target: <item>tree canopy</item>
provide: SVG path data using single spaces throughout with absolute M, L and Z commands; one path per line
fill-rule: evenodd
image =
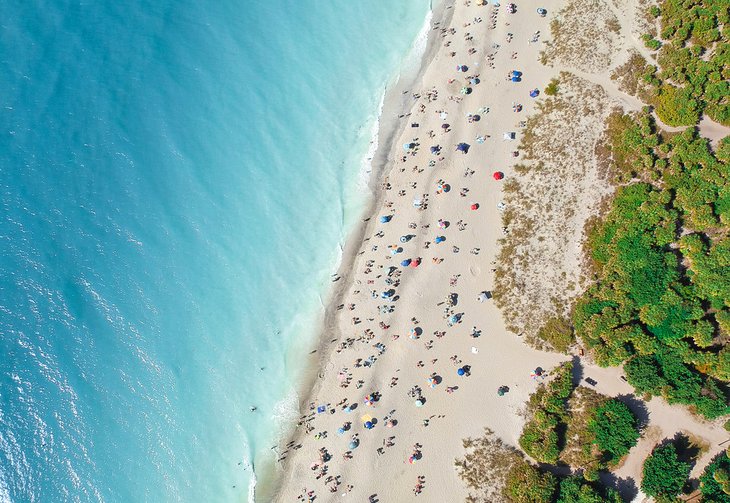
M 655 497 L 672 497 L 678 495 L 681 491 L 688 478 L 691 466 L 687 463 L 679 460 L 676 448 L 673 443 L 668 443 L 654 449 L 651 455 L 645 460 L 642 477 L 641 488 L 647 495 Z

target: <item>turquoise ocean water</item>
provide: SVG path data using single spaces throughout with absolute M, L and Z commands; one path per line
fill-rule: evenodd
M 363 167 L 385 83 L 394 76 L 426 20 L 428 0 L 214 0 L 0 0 L 0 353 L 0 501 L 30 502 L 247 501 L 253 460 L 264 459 L 284 418 L 294 410 L 293 384 L 301 367 L 297 349 L 312 339 L 343 239 L 363 204 Z

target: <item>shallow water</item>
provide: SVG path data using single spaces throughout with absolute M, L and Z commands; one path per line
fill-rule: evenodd
M 364 202 L 363 165 L 385 83 L 393 76 L 424 21 L 429 3 L 424 0 L 350 2 L 197 0 L 117 2 L 0 0 L 4 17 L 0 30 L 0 203 L 0 489 L 1 501 L 242 501 L 248 497 L 251 460 L 268 452 L 284 417 L 293 411 L 292 387 L 300 369 L 294 348 L 313 337 L 341 244 Z

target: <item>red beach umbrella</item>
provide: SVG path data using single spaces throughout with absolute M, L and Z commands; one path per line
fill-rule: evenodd
M 477 210 L 479 208 L 479 204 L 477 203 L 473 203 L 470 208 L 472 209 L 470 210 Z
M 504 174 L 500 171 L 495 171 L 493 174 L 493 178 L 496 180 L 500 180 L 504 178 Z
M 410 267 L 412 267 L 414 268 L 419 266 L 422 259 L 418 258 L 416 259 L 415 259 L 410 263 Z

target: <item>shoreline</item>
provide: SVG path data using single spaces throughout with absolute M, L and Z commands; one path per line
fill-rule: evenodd
M 593 152 L 605 127 L 602 108 L 625 104 L 627 96 L 608 81 L 610 66 L 600 72 L 606 83 L 594 82 L 600 75 L 572 68 L 611 59 L 615 46 L 604 40 L 597 43 L 597 57 L 545 66 L 540 48 L 562 1 L 524 0 L 514 9 L 467 0 L 463 4 L 441 3 L 444 11 L 432 17 L 429 41 L 411 94 L 399 101 L 410 113 L 387 130 L 388 105 L 384 101 L 379 141 L 369 182 L 372 197 L 346 240 L 335 286 L 330 291 L 317 349 L 312 353 L 299 400 L 301 416 L 293 433 L 281 443 L 271 501 L 311 501 L 349 495 L 357 501 L 406 501 L 426 491 L 425 501 L 457 501 L 468 497 L 469 489 L 455 473 L 454 460 L 464 455 L 462 439 L 481 437 L 485 426 L 507 445 L 517 446 L 525 422 L 524 407 L 546 371 L 572 357 L 596 391 L 610 397 L 631 396 L 634 391 L 623 379 L 621 367 L 600 368 L 588 358 L 531 348 L 506 321 L 505 313 L 483 293 L 492 292 L 508 238 L 517 239 L 510 251 L 523 267 L 537 256 L 551 259 L 542 269 L 561 264 L 573 273 L 576 257 L 582 257 L 583 230 L 593 210 L 569 199 L 583 194 L 590 199 L 601 177 L 594 156 L 582 160 L 587 172 L 571 167 L 580 152 Z M 645 403 L 653 425 L 669 436 L 679 428 L 700 432 L 714 444 L 725 438 L 718 425 L 702 424 L 687 411 L 657 399 Z M 561 275 L 558 280 L 537 269 L 533 295 L 525 296 L 525 276 L 496 291 L 513 290 L 529 301 L 519 309 L 522 317 L 542 317 L 551 288 L 569 281 Z M 565 77 L 562 99 L 577 107 L 576 121 L 565 115 L 572 108 L 542 94 L 549 81 Z M 640 481 L 640 463 L 648 446 L 633 449 L 620 473 Z M 565 218 L 552 216 L 556 229 L 537 218 L 535 212 L 551 215 L 553 203 L 565 208 Z M 549 120 L 546 133 L 537 138 L 525 119 Z M 552 124 L 572 126 L 575 135 L 550 136 Z M 595 94 L 600 105 L 586 100 L 588 81 L 607 92 Z M 544 162 L 554 168 L 564 169 L 560 176 L 537 176 Z M 515 210 L 525 214 L 523 229 L 515 223 Z M 551 17 L 536 15 L 544 1 Z M 564 179 L 575 182 L 566 190 Z M 388 97 L 398 102 L 398 92 Z
M 410 204 L 387 202 L 388 198 L 394 196 L 382 187 L 387 183 L 393 185 L 392 189 L 405 188 L 409 175 L 404 175 L 405 169 L 399 158 L 400 151 L 398 138 L 406 142 L 416 135 L 416 142 L 429 142 L 425 132 L 431 126 L 431 138 L 438 143 L 437 135 L 432 133 L 445 120 L 429 115 L 421 115 L 428 109 L 435 105 L 424 105 L 437 100 L 430 97 L 431 90 L 438 90 L 442 97 L 451 95 L 448 102 L 436 106 L 446 106 L 449 111 L 449 122 L 454 130 L 442 131 L 439 137 L 448 133 L 448 137 L 453 139 L 446 144 L 465 140 L 471 143 L 474 153 L 464 158 L 450 146 L 444 145 L 446 149 L 437 164 L 431 165 L 419 178 L 425 178 L 428 186 L 435 185 L 437 176 L 443 176 L 447 170 L 451 172 L 448 176 L 456 179 L 458 172 L 464 169 L 469 161 L 474 161 L 484 155 L 475 153 L 486 149 L 495 157 L 491 163 L 506 167 L 511 164 L 511 152 L 507 148 L 517 146 L 501 141 L 501 133 L 492 130 L 513 127 L 516 131 L 517 126 L 507 125 L 508 121 L 515 121 L 520 118 L 513 115 L 511 108 L 500 94 L 511 93 L 520 88 L 526 96 L 526 87 L 516 87 L 503 90 L 499 95 L 494 92 L 502 79 L 496 76 L 497 67 L 488 59 L 481 63 L 482 58 L 492 50 L 498 39 L 503 44 L 503 37 L 507 36 L 507 30 L 501 26 L 496 30 L 496 22 L 491 31 L 482 31 L 482 27 L 486 28 L 486 19 L 490 13 L 499 14 L 500 20 L 511 20 L 510 14 L 488 5 L 474 5 L 458 6 L 452 1 L 444 1 L 434 8 L 431 19 L 428 42 L 417 73 L 411 85 L 411 93 L 404 94 L 399 90 L 392 90 L 384 101 L 382 119 L 378 134 L 378 148 L 373 158 L 372 164 L 373 168 L 368 185 L 372 196 L 362 213 L 364 220 L 358 223 L 351 231 L 343 248 L 342 260 L 338 272 L 339 279 L 327 299 L 321 334 L 316 348 L 306 364 L 300 390 L 306 390 L 299 395 L 300 411 L 301 415 L 298 427 L 314 418 L 315 414 L 312 409 L 314 403 L 326 404 L 332 414 L 336 413 L 334 404 L 329 401 L 336 399 L 338 391 L 328 391 L 339 364 L 333 362 L 343 356 L 334 354 L 334 343 L 339 342 L 340 346 L 353 339 L 345 337 L 350 328 L 341 326 L 346 315 L 340 316 L 339 306 L 344 307 L 346 299 L 351 295 L 347 289 L 365 287 L 364 282 L 357 278 L 363 273 L 358 269 L 371 253 L 361 249 L 372 238 L 377 226 L 383 226 L 375 217 L 386 207 L 385 213 L 399 213 L 403 211 L 413 211 Z M 481 271 L 496 255 L 497 230 L 500 224 L 500 215 L 494 208 L 500 198 L 501 184 L 492 182 L 491 186 L 478 189 L 482 196 L 475 195 L 468 198 L 484 204 L 484 212 L 471 212 L 463 213 L 463 209 L 456 209 L 459 216 L 483 215 L 487 218 L 479 225 L 485 225 L 488 230 L 485 234 L 475 235 L 473 231 L 467 233 L 466 241 L 475 244 L 481 240 L 488 239 L 488 243 L 483 243 L 482 254 L 470 260 L 482 265 L 469 267 L 472 285 L 468 288 L 475 291 L 468 294 L 464 304 L 469 304 L 474 307 L 477 292 L 492 289 L 493 274 Z M 289 501 L 293 491 L 301 491 L 301 481 L 290 482 L 304 477 L 303 468 L 311 463 L 311 458 L 318 455 L 305 448 L 300 450 L 309 452 L 310 461 L 296 461 L 301 452 L 287 454 L 295 443 L 299 443 L 295 450 L 310 439 L 303 427 L 295 430 L 283 440 L 279 447 L 281 465 L 277 462 L 274 481 L 270 484 L 261 483 L 257 488 L 256 501 Z M 514 362 L 518 360 L 533 360 L 538 364 L 550 367 L 565 359 L 564 355 L 542 353 L 524 346 L 521 340 L 505 330 L 500 312 L 490 302 L 487 311 L 477 316 L 481 321 L 494 326 L 495 336 L 498 340 L 492 349 L 504 352 L 496 366 L 501 369 L 488 379 L 490 387 L 496 390 L 501 383 L 501 374 L 515 374 Z M 448 76 L 453 75 L 455 63 L 468 63 L 473 72 L 482 73 L 483 82 L 476 86 L 474 95 L 466 98 L 473 102 L 481 95 L 483 101 L 477 104 L 469 105 L 473 111 L 488 104 L 492 107 L 494 99 L 502 98 L 494 125 L 487 125 L 493 122 L 495 114 L 487 109 L 480 113 L 485 116 L 480 124 L 466 126 L 464 106 L 460 104 L 463 98 L 459 98 L 458 88 L 445 82 Z M 511 443 L 516 443 L 522 421 L 517 411 L 528 398 L 532 385 L 529 376 L 529 368 L 524 368 L 515 382 L 511 383 L 514 387 L 509 399 L 500 401 L 515 413 L 514 417 L 507 421 L 498 420 L 496 430 Z M 476 14 L 474 27 L 479 27 L 481 42 L 473 42 L 467 31 L 465 42 L 457 42 L 464 52 L 470 47 L 478 48 L 478 52 L 469 52 L 467 56 L 452 59 L 454 55 L 442 47 L 448 47 L 454 34 L 462 31 L 471 24 L 472 16 Z M 488 354 L 478 355 L 476 346 L 481 345 L 467 340 L 455 344 L 446 343 L 448 347 L 439 352 L 443 357 L 446 352 L 472 353 L 464 356 L 475 363 L 479 361 L 479 365 L 486 364 L 490 358 Z M 477 389 L 470 385 L 464 385 L 464 391 L 458 391 L 458 397 L 446 399 L 454 402 L 455 410 L 469 410 L 464 400 L 473 401 L 478 395 L 482 395 L 483 382 Z M 418 301 L 399 301 L 398 305 L 408 302 L 421 319 L 421 315 L 432 318 L 434 311 L 441 310 L 428 307 L 431 303 L 439 305 L 444 303 L 437 301 L 443 298 L 426 301 L 421 293 L 415 291 Z M 441 447 L 447 447 L 443 461 L 447 461 L 453 467 L 453 460 L 457 453 L 453 446 L 460 447 L 461 442 L 445 435 L 436 442 Z M 480 433 L 482 424 L 460 421 L 460 427 L 451 433 L 458 435 L 459 439 Z M 445 496 L 450 497 L 467 491 L 460 481 L 456 480 L 437 489 Z M 404 279 L 399 289 L 417 289 L 426 285 L 409 277 Z M 476 131 L 483 135 L 485 125 L 490 132 L 485 138 L 492 138 L 484 145 L 474 144 Z M 427 215 L 433 213 L 430 208 L 415 218 L 424 230 L 429 227 Z M 372 374 L 373 388 L 384 385 L 382 371 Z M 407 153 L 422 161 L 428 149 L 425 144 L 414 152 Z M 509 31 L 523 31 L 521 47 L 526 47 L 528 40 L 527 28 L 515 28 L 509 28 Z M 413 117 L 393 120 L 389 128 L 385 118 L 394 116 L 399 112 Z M 453 266 L 435 266 L 444 272 L 460 266 L 457 257 Z M 420 235 L 413 241 L 413 245 L 429 247 Z M 410 427 L 405 425 L 411 435 L 418 434 L 416 428 L 420 426 L 420 422 Z M 429 430 L 442 429 L 448 424 L 439 420 L 439 426 L 432 426 Z M 534 107 L 534 103 L 525 102 L 527 114 Z M 540 77 L 538 86 L 546 85 L 549 79 Z M 359 409 L 350 419 L 357 420 L 362 413 Z M 408 378 L 422 372 L 410 370 Z M 535 68 L 538 64 L 536 56 L 530 64 Z M 501 60 L 507 56 L 505 49 L 499 55 Z M 464 243 L 464 255 L 468 256 L 468 245 Z M 393 104 L 399 101 L 401 105 L 393 111 Z M 420 124 L 412 129 L 408 127 L 413 122 Z M 439 399 L 433 398 L 433 407 L 437 406 Z M 394 369 L 391 365 L 391 371 L 400 372 L 401 368 Z M 408 233 L 403 227 L 398 234 Z M 456 440 L 450 445 L 444 445 L 450 440 Z M 460 13 L 460 19 L 455 19 L 456 12 Z M 366 477 L 365 473 L 356 476 L 356 478 Z M 440 280 L 445 282 L 446 278 L 440 275 Z M 367 304 L 371 305 L 374 301 L 368 299 Z M 392 404 L 383 406 L 395 409 Z M 309 410 L 311 416 L 304 420 Z M 538 47 L 534 45 L 531 49 L 536 51 Z M 499 377 L 499 382 L 490 382 Z M 423 469 L 429 469 L 428 462 Z M 454 216 L 453 223 L 457 220 L 458 216 Z M 484 25 L 476 25 L 484 20 Z M 489 347 L 481 347 L 489 352 Z M 397 419 L 405 424 L 405 419 Z M 435 475 L 430 473 L 431 481 Z M 425 159 L 434 159 L 430 155 Z M 361 291 L 357 290 L 352 294 L 357 294 Z M 398 174 L 396 167 L 401 167 Z M 419 270 L 429 267 L 424 265 Z M 421 312 L 428 309 L 428 314 Z M 487 425 L 494 423 L 487 420 Z M 550 72 L 543 69 L 541 73 Z M 428 320 L 436 323 L 436 319 Z M 460 389 L 458 385 L 452 389 Z M 374 471 L 370 475 L 377 476 Z M 508 61 L 507 65 L 515 64 Z M 459 197 L 455 194 L 449 197 Z M 353 314 L 360 313 L 359 309 Z M 455 77 L 460 78 L 458 72 Z M 373 246 L 374 253 L 377 246 Z M 410 298 L 404 294 L 403 298 Z M 438 359 L 444 361 L 449 358 Z
M 308 361 L 302 366 L 299 384 L 295 389 L 298 405 L 298 414 L 304 413 L 306 404 L 315 396 L 321 384 L 321 376 L 327 365 L 327 359 L 334 343 L 338 340 L 338 329 L 335 321 L 338 313 L 337 306 L 341 304 L 347 289 L 354 281 L 355 269 L 359 247 L 363 244 L 365 237 L 376 223 L 374 219 L 386 196 L 380 187 L 394 166 L 391 159 L 396 139 L 407 129 L 408 121 L 397 116 L 410 112 L 415 105 L 410 91 L 422 81 L 425 71 L 435 58 L 438 48 L 437 25 L 445 25 L 450 22 L 455 0 L 436 0 L 436 4 L 431 0 L 430 9 L 424 22 L 424 29 L 427 21 L 426 45 L 418 64 L 405 82 L 401 73 L 394 75 L 392 88 L 384 90 L 379 116 L 376 123 L 377 131 L 374 137 L 378 143 L 370 161 L 371 170 L 367 177 L 368 194 L 357 221 L 349 231 L 341 247 L 342 252 L 341 259 L 334 276 L 340 278 L 328 288 L 327 297 L 323 300 L 324 312 L 318 317 L 320 326 L 313 340 L 313 348 L 307 356 Z M 285 469 L 275 462 L 266 464 L 260 472 L 254 468 L 253 485 L 249 492 L 249 502 L 270 502 L 279 495 L 281 474 Z M 296 418 L 280 434 L 277 447 L 302 435 L 296 431 Z M 405 54 L 403 61 L 407 60 L 410 54 Z

